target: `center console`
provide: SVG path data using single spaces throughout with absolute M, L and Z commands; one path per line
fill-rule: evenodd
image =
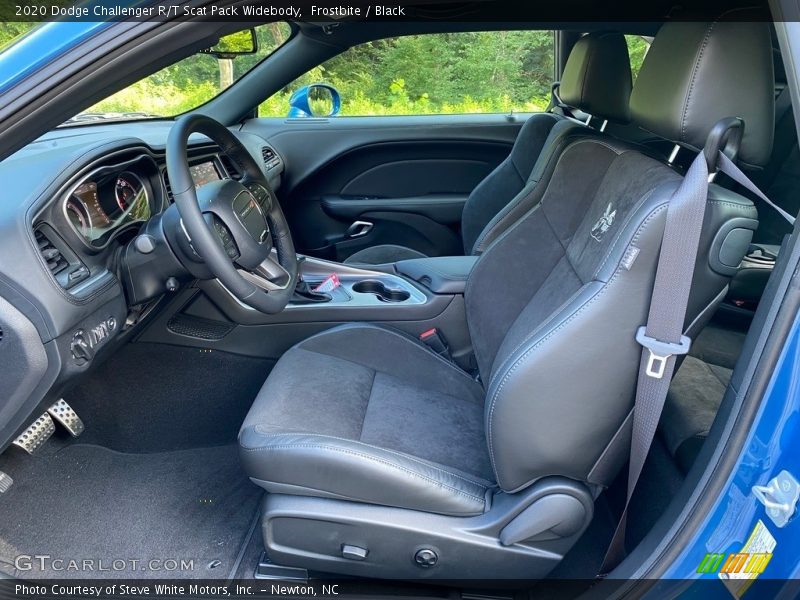
M 176 292 L 168 308 L 161 312 L 138 338 L 143 341 L 193 346 L 276 360 L 291 346 L 308 337 L 339 324 L 357 322 L 391 326 L 421 340 L 434 334 L 444 344 L 453 360 L 469 371 L 473 368 L 472 345 L 466 322 L 464 291 L 475 257 L 439 257 L 401 261 L 395 264 L 357 266 L 300 256 L 299 271 L 301 282 L 295 297 L 281 313 L 268 315 L 255 310 L 239 301 L 217 280 L 201 280 Z M 319 286 L 335 276 L 338 285 Z
M 392 305 L 397 307 L 424 304 L 428 301 L 424 291 L 407 280 L 394 274 L 309 258 L 304 258 L 300 264 L 300 280 L 309 290 L 318 290 L 320 285 L 324 291 L 318 293 L 323 297 L 313 302 L 304 301 L 301 297 L 289 303 L 286 310 L 291 310 L 315 308 L 320 309 L 325 308 L 330 309 L 336 307 L 361 308 Z M 325 284 L 334 273 L 337 284 L 331 289 L 325 289 Z

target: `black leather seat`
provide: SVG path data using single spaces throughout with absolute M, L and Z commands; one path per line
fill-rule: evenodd
M 559 114 L 542 113 L 531 116 L 522 127 L 509 156 L 473 190 L 467 200 L 462 213 L 461 232 L 465 254 L 479 254 L 521 215 L 540 200 L 542 196 L 535 190 L 542 173 L 533 169 L 545 149 L 551 152 L 556 146 L 553 137 L 563 137 L 568 129 L 584 128 L 585 126 Z M 571 107 L 590 114 L 598 119 L 624 123 L 629 121 L 629 99 L 632 85 L 630 62 L 624 35 L 611 32 L 595 32 L 584 36 L 576 43 L 566 63 L 559 90 L 561 101 Z M 427 256 L 414 249 L 397 245 L 387 244 L 366 248 L 351 255 L 345 262 L 351 264 L 381 264 Z M 567 126 L 554 129 L 555 124 L 568 120 Z
M 594 496 L 614 479 L 627 454 L 635 384 L 642 350 L 635 341 L 636 330 L 646 320 L 669 200 L 682 176 L 635 146 L 598 134 L 573 139 L 557 152 L 540 201 L 488 246 L 472 268 L 465 292 L 467 319 L 482 383 L 476 381 L 410 337 L 385 327 L 345 324 L 299 343 L 281 358 L 247 416 L 240 434 L 241 456 L 250 478 L 267 490 L 262 521 L 266 546 L 273 561 L 326 571 L 381 577 L 542 577 L 556 564 L 591 520 Z M 772 63 L 769 30 L 765 24 L 730 23 L 702 24 L 669 23 L 662 28 L 645 61 L 631 99 L 633 119 L 661 137 L 699 149 L 714 122 L 733 114 L 744 118 L 747 133 L 739 156 L 752 165 L 768 159 L 771 142 Z M 751 201 L 711 185 L 686 321 L 687 330 L 699 323 L 721 297 L 758 221 Z M 418 555 L 422 548 L 434 552 L 435 560 Z

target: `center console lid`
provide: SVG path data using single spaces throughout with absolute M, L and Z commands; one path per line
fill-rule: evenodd
M 404 260 L 396 263 L 395 268 L 397 272 L 423 285 L 435 294 L 463 294 L 468 276 L 478 257 L 474 256 L 446 256 Z

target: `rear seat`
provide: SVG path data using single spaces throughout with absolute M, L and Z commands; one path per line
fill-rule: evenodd
M 742 349 L 746 335 L 745 331 L 735 329 L 712 322 L 694 340 L 690 354 L 686 356 L 672 382 L 665 405 L 660 427 L 662 441 L 682 472 L 687 474 L 710 430 Z
M 715 418 L 732 373 L 731 369 L 705 362 L 692 356 L 687 356 L 672 382 L 663 413 L 661 428 L 662 437 L 668 450 L 675 460 L 683 473 L 688 472 L 698 454 Z
M 687 473 L 693 464 L 712 425 L 744 342 L 745 332 L 717 326 L 709 326 L 696 338 L 689 356 L 685 358 L 673 380 L 665 405 L 659 431 L 662 440 L 682 472 Z M 776 93 L 776 114 L 775 141 L 770 161 L 765 170 L 751 174 L 754 180 L 774 202 L 794 216 L 800 209 L 800 156 L 793 114 L 784 84 L 779 84 Z M 754 309 L 759 300 L 774 262 L 764 257 L 764 250 L 776 255 L 781 239 L 792 230 L 787 222 L 770 208 L 757 201 L 756 205 L 759 211 L 759 227 L 754 237 L 754 246 L 731 284 L 727 301 L 745 308 Z

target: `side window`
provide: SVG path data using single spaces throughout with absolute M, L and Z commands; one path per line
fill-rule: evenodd
M 625 35 L 630 58 L 633 81 L 635 82 L 644 59 L 650 47 L 653 39 L 642 36 L 636 35 Z
M 340 116 L 348 116 L 531 112 L 544 110 L 549 102 L 550 88 L 554 75 L 554 36 L 552 31 L 499 31 L 416 35 L 384 39 L 356 46 L 313 69 L 259 106 L 259 116 L 270 117 L 287 116 L 290 96 L 305 85 L 324 83 L 337 89 L 341 98 Z

